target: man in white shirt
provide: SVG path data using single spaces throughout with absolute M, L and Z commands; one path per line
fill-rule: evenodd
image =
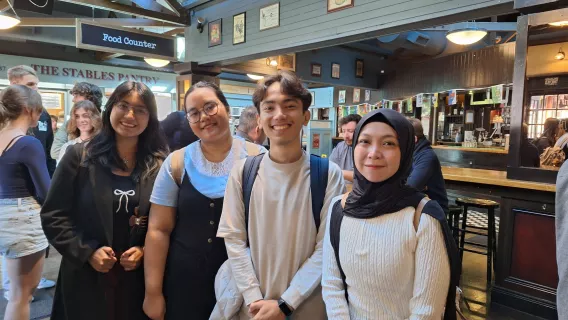
M 321 221 L 318 229 L 312 211 L 312 202 L 310 186 L 310 156 L 302 150 L 300 135 L 303 126 L 309 122 L 310 114 L 311 95 L 293 73 L 283 71 L 265 79 L 258 87 L 253 96 L 253 101 L 260 114 L 259 123 L 271 142 L 271 150 L 262 158 L 250 198 L 248 224 L 245 220 L 242 183 L 244 159 L 237 163 L 231 173 L 227 186 L 222 214 L 217 236 L 224 238 L 234 278 L 244 298 L 244 303 L 240 313 L 240 320 L 252 317 L 256 320 L 282 320 L 293 314 L 294 320 L 314 320 L 326 318 L 325 306 L 321 296 L 321 288 L 323 240 L 329 205 L 332 199 L 344 191 L 343 173 L 336 164 L 330 162 L 323 206 L 319 214 Z

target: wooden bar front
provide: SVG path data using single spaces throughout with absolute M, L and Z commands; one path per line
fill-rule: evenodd
M 504 171 L 443 167 L 443 173 L 447 189 L 497 199 L 500 203 L 500 220 L 497 259 L 495 269 L 495 282 L 491 291 L 491 302 L 509 307 L 548 319 L 557 319 L 556 302 L 556 290 L 558 282 L 558 276 L 556 260 L 555 229 L 555 196 L 556 186 L 553 184 L 507 179 Z

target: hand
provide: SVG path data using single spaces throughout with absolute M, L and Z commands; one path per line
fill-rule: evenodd
M 253 320 L 285 320 L 286 317 L 278 305 L 278 300 L 261 300 L 251 304 L 249 308 L 249 312 L 254 316 Z
M 163 294 L 159 293 L 160 294 L 149 294 L 147 293 L 144 300 L 143 305 L 143 310 L 148 317 L 153 320 L 163 320 L 165 317 L 165 300 Z
M 114 251 L 109 247 L 104 246 L 98 249 L 93 253 L 89 259 L 89 264 L 97 271 L 102 273 L 106 273 L 110 271 L 116 262 L 117 260 Z
M 143 249 L 140 247 L 132 247 L 123 253 L 120 258 L 120 263 L 126 271 L 131 271 L 137 269 L 141 263 L 144 253 L 143 254 Z

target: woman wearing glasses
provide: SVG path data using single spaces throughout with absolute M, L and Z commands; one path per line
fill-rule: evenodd
M 167 153 L 167 145 L 159 126 L 155 97 L 147 86 L 138 82 L 124 82 L 114 92 L 106 105 L 101 132 L 90 140 L 89 144 L 76 144 L 67 151 L 59 164 L 41 213 L 44 231 L 50 243 L 61 253 L 62 257 L 51 318 L 55 320 L 130 320 L 147 319 L 142 310 L 144 294 L 143 250 L 150 204 L 149 199 L 156 176 Z
M 224 95 L 215 84 L 200 82 L 189 89 L 185 96 L 185 109 L 191 128 L 200 140 L 171 154 L 164 163 L 156 180 L 151 199 L 152 204 L 145 250 L 145 271 L 146 295 L 144 303 L 144 310 L 151 319 L 203 319 L 208 319 L 216 302 L 214 288 L 215 275 L 227 256 L 223 239 L 216 237 L 228 176 L 235 162 L 245 157 L 266 151 L 261 147 L 232 137 L 229 122 L 229 105 Z

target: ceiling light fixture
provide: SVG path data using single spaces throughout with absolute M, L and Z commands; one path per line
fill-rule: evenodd
M 12 0 L 8 0 L 8 3 L 14 15 L 8 14 L 9 13 L 4 13 L 0 14 L 0 29 L 3 30 L 9 29 L 14 27 L 19 24 L 20 24 L 21 20 L 19 16 L 17 14 L 12 6 L 11 1 Z
M 483 29 L 477 28 L 474 22 L 471 27 L 466 26 L 465 28 L 455 30 L 451 31 L 446 34 L 446 38 L 450 41 L 456 44 L 461 45 L 470 45 L 479 41 L 483 39 L 487 35 L 487 31 Z
M 557 22 L 549 23 L 550 26 L 561 27 L 568 26 L 568 21 L 559 21 Z
M 264 76 L 252 74 L 247 74 L 247 76 L 251 79 L 256 81 L 260 80 L 264 78 Z
M 170 61 L 161 59 L 148 58 L 144 58 L 145 62 L 151 66 L 159 68 L 164 67 L 170 63 Z
M 267 66 L 277 67 L 278 66 L 278 62 L 276 58 L 272 57 L 270 57 L 266 59 L 266 62 Z
M 565 58 L 565 54 L 562 49 L 561 46 L 558 52 L 555 56 L 555 59 L 558 60 L 563 60 Z

